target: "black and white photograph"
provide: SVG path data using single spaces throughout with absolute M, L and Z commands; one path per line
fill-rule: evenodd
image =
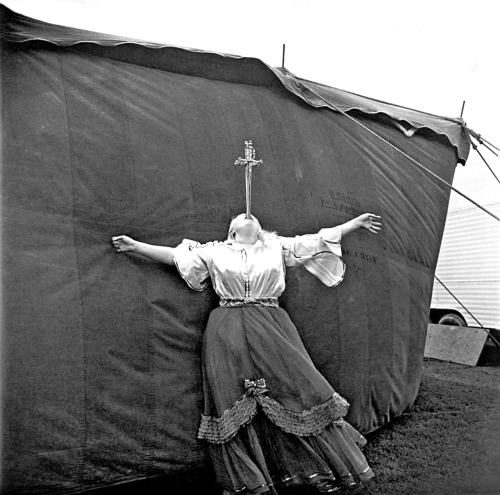
M 492 0 L 378 0 L 255 0 L 251 2 L 187 0 L 0 0 L 0 230 L 0 495 L 202 495 L 500 495 L 500 125 L 498 8 Z

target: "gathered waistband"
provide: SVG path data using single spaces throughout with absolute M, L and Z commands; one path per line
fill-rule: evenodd
M 279 306 L 277 297 L 243 297 L 239 298 L 220 298 L 220 307 L 231 308 L 250 306 L 280 307 Z

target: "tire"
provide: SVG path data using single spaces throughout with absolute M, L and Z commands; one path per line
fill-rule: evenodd
M 467 326 L 467 324 L 463 317 L 457 314 L 451 313 L 447 313 L 440 317 L 438 324 L 442 325 L 463 326 Z

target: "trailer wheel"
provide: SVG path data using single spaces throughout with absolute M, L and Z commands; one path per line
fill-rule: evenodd
M 440 317 L 438 324 L 444 325 L 461 326 L 467 326 L 467 324 L 463 317 L 459 315 L 452 313 L 447 313 Z

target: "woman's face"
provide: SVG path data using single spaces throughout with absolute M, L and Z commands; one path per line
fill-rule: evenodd
M 251 218 L 247 218 L 245 213 L 243 213 L 234 218 L 231 223 L 230 231 L 237 233 L 242 234 L 248 235 L 253 234 L 257 235 L 261 229 L 259 221 L 251 214 Z

